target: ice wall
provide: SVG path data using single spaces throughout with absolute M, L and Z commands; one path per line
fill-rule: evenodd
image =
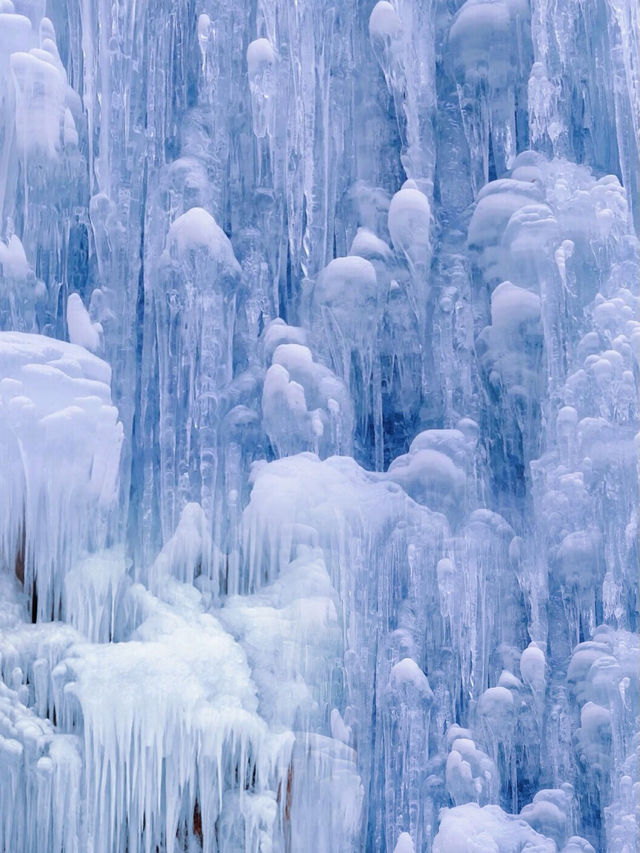
M 0 853 L 600 853 L 639 853 L 638 401 L 640 329 L 638 271 L 638 10 L 633 0 L 297 0 L 159 0 L 0 0 Z

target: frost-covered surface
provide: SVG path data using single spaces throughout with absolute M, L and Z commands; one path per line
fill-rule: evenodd
M 106 523 L 109 511 L 116 499 L 118 470 L 123 435 L 116 408 L 111 401 L 111 367 L 82 347 L 40 335 L 0 331 L 0 443 L 3 461 L 3 495 L 0 540 L 3 563 L 21 578 L 30 597 L 33 611 L 41 620 L 60 616 L 65 576 L 82 550 L 99 544 L 107 534 Z
M 638 401 L 640 334 L 638 271 L 638 5 L 632 0 L 195 0 L 0 0 L 0 853 L 639 853 Z

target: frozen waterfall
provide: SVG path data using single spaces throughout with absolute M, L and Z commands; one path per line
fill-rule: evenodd
M 0 853 L 640 853 L 640 657 L 638 497 L 640 348 L 639 14 L 631 0 L 0 0 Z

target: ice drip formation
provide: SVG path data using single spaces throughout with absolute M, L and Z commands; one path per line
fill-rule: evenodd
M 638 401 L 640 331 L 638 272 L 638 5 L 631 0 L 0 0 L 0 853 L 637 853 L 639 804 Z

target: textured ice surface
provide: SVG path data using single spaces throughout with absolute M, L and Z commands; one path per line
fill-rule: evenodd
M 31 599 L 33 611 L 40 618 L 56 618 L 60 613 L 65 575 L 83 549 L 95 547 L 106 534 L 107 513 L 116 499 L 122 432 L 117 410 L 112 404 L 110 388 L 111 370 L 107 364 L 80 346 L 34 334 L 2 332 L 0 336 L 0 393 L 1 407 L 0 438 L 4 463 L 1 541 L 3 560 L 21 578 Z
M 632 0 L 161 0 L 0 0 L 0 853 L 639 853 L 640 729 L 638 578 L 638 397 L 640 338 L 638 267 L 638 5 Z

